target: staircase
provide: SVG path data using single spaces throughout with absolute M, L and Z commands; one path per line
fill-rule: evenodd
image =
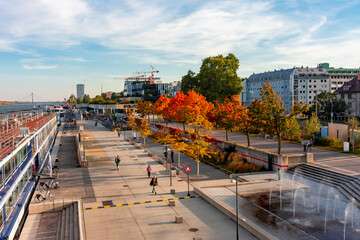
M 320 168 L 305 164 L 304 164 L 288 169 L 288 173 L 292 173 L 312 180 L 335 188 L 338 190 L 346 197 L 350 200 L 354 199 L 357 206 L 360 207 L 360 179 L 356 177 L 350 176 Z
M 57 231 L 56 240 L 79 240 L 79 232 L 78 211 L 78 203 L 74 202 L 62 210 L 61 214 L 59 214 L 58 219 Z

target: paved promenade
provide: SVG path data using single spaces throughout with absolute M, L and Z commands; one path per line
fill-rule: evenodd
M 348 175 L 356 176 L 360 176 L 360 157 L 353 155 L 343 153 L 339 153 L 320 149 L 316 148 L 312 148 L 312 152 L 314 157 L 315 164 L 313 165 L 333 171 Z M 272 152 L 277 153 L 277 149 L 278 145 L 277 140 L 267 139 L 256 137 L 250 137 L 251 146 L 257 148 L 266 150 Z M 288 154 L 303 153 L 303 146 L 294 144 L 286 143 L 282 143 L 282 154 Z M 235 142 L 247 146 L 247 139 L 245 135 L 229 132 L 228 135 L 230 142 Z M 212 137 L 224 140 L 226 139 L 226 135 L 225 131 L 219 130 L 213 130 L 209 133 Z M 182 125 L 177 123 L 170 123 L 169 126 L 176 127 L 182 130 Z
M 81 137 L 85 140 L 86 156 L 88 163 L 88 168 L 76 168 L 76 155 L 65 154 L 70 147 L 71 143 L 65 143 L 76 133 L 69 131 L 61 136 L 61 146 L 59 150 L 59 159 L 60 173 L 57 180 L 61 187 L 52 191 L 56 197 L 56 201 L 82 199 L 83 204 L 82 208 L 92 210 L 83 210 L 82 214 L 84 223 L 85 239 L 192 239 L 197 236 L 203 239 L 233 239 L 236 235 L 236 226 L 235 222 L 201 198 L 195 198 L 184 199 L 187 195 L 187 182 L 178 177 L 173 177 L 173 186 L 170 188 L 168 173 L 163 166 L 150 157 L 144 150 L 138 149 L 100 124 L 96 128 L 93 121 L 88 121 L 85 126 L 85 130 Z M 26 223 L 28 237 L 24 236 L 20 239 L 34 239 L 33 236 L 39 236 L 35 229 L 44 229 L 36 226 L 42 222 L 39 217 L 29 215 L 29 219 Z M 151 192 L 152 188 L 149 184 L 150 180 L 146 173 L 147 164 L 151 166 L 154 174 L 158 176 L 159 182 L 156 195 Z M 241 239 L 257 239 L 241 227 L 240 227 Z M 114 159 L 117 154 L 121 156 L 120 171 L 116 170 Z M 175 223 L 175 215 L 184 217 L 184 223 Z M 175 206 L 170 207 L 168 199 L 175 198 Z M 170 194 L 170 189 L 175 189 L 177 194 Z M 190 185 L 191 196 L 196 196 Z M 219 180 L 229 183 L 228 178 L 225 174 L 225 180 Z M 115 207 L 103 208 L 108 205 L 118 205 Z M 133 205 L 133 203 L 143 203 Z

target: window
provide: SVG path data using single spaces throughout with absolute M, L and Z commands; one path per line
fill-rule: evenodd
M 341 94 L 341 99 L 344 99 L 344 94 Z
M 309 89 L 310 88 L 313 86 L 309 85 Z
M 352 99 L 352 94 L 348 94 L 348 99 Z
M 9 217 L 13 207 L 13 204 L 12 197 L 9 197 L 9 198 L 6 203 L 6 217 Z
M 5 183 L 11 176 L 11 160 L 10 160 L 4 165 L 5 175 Z
M 2 175 L 3 171 L 2 173 L 2 167 L 0 167 L 0 188 L 2 188 L 3 184 L 3 173 Z M 1 214 L 0 217 L 1 219 Z
M 352 102 L 348 102 L 348 108 L 352 108 Z

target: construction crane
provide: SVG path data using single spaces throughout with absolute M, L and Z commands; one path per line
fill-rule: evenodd
M 160 80 L 160 78 L 154 76 L 155 73 L 159 73 L 161 71 L 157 70 L 154 70 L 154 68 L 151 64 L 150 67 L 150 71 L 138 72 L 137 69 L 135 73 L 132 73 L 136 75 L 134 76 L 129 77 L 113 78 L 116 79 L 123 79 L 126 81 L 143 81 L 146 83 L 151 84 L 155 83 L 155 80 Z M 148 78 L 147 76 L 150 72 L 150 76 Z

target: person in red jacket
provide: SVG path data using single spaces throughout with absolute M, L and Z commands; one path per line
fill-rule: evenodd
M 151 174 L 152 169 L 151 168 L 149 164 L 147 168 L 147 170 L 146 168 L 148 175 L 149 179 Z

